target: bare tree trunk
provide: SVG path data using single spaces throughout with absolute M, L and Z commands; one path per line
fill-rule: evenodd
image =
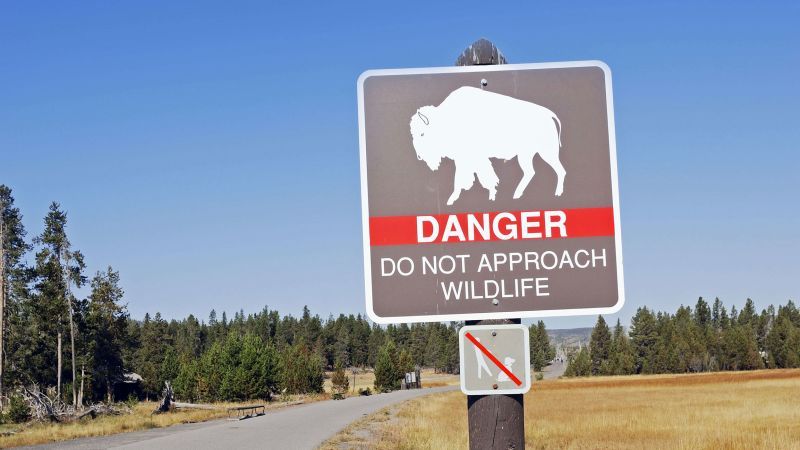
M 81 374 L 80 389 L 78 395 L 78 404 L 82 409 L 83 405 L 84 382 L 85 376 L 85 368 L 83 364 L 82 365 L 81 370 Z
M 4 350 L 5 317 L 6 289 L 5 252 L 5 228 L 2 214 L 5 208 L 5 204 L 0 204 L 0 411 L 4 410 L 3 399 L 3 386 Z
M 71 298 L 68 298 L 69 305 L 70 321 L 71 354 L 72 370 L 72 390 L 73 406 L 77 407 L 78 403 L 77 401 L 76 370 L 75 345 L 74 323 L 73 316 L 73 310 L 72 305 Z
M 57 333 L 57 395 L 60 401 L 61 395 L 61 383 L 62 361 L 62 334 L 60 330 Z
M 106 377 L 107 400 L 108 405 L 109 403 L 110 405 L 112 401 L 113 391 L 112 383 L 110 377 Z
M 66 252 L 63 258 L 64 283 L 65 281 L 64 298 L 68 307 L 70 331 L 71 347 L 72 389 L 72 396 L 73 406 L 77 407 L 76 365 L 75 346 L 74 317 L 74 313 L 70 289 L 69 264 L 70 254 Z

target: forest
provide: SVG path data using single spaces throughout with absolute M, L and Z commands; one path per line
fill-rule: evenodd
M 748 299 L 739 311 L 734 305 L 728 310 L 719 298 L 710 304 L 700 297 L 694 307 L 682 306 L 673 314 L 653 311 L 645 307 L 639 307 L 626 331 L 618 320 L 612 331 L 600 315 L 592 332 L 589 346 L 568 354 L 566 376 L 616 375 L 751 370 L 769 368 L 800 368 L 800 312 L 791 300 L 776 309 L 772 304 L 758 313 L 752 300 Z
M 404 372 L 418 366 L 452 374 L 459 370 L 457 333 L 461 323 L 436 323 L 378 326 L 361 315 L 342 315 L 320 318 L 305 307 L 298 318 L 266 307 L 258 313 L 235 312 L 232 317 L 212 310 L 205 318 L 164 319 L 157 311 L 140 319 L 129 317 L 120 274 L 110 265 L 90 276 L 86 272 L 85 255 L 70 244 L 66 211 L 54 201 L 43 219 L 41 232 L 31 237 L 25 229 L 10 188 L 0 184 L 0 396 L 7 405 L 22 387 L 35 386 L 76 407 L 86 404 L 157 397 L 168 380 L 179 399 L 206 402 L 269 399 L 276 394 L 321 393 L 326 372 L 346 368 L 375 369 L 377 390 L 396 389 Z M 726 308 L 718 298 L 711 304 L 700 298 L 693 308 L 682 306 L 673 314 L 640 307 L 626 330 L 618 320 L 613 329 L 599 316 L 588 348 L 562 349 L 568 356 L 567 376 L 670 373 L 800 367 L 800 313 L 791 301 L 776 309 L 771 306 L 758 313 L 749 298 L 741 310 Z M 538 372 L 554 358 L 557 350 L 550 344 L 543 321 L 530 325 L 531 363 Z M 80 291 L 89 293 L 81 299 L 75 293 Z
M 130 395 L 151 399 L 159 395 L 166 380 L 171 382 L 178 398 L 200 401 L 267 399 L 275 394 L 321 392 L 325 371 L 338 367 L 374 367 L 383 352 L 392 365 L 419 365 L 445 372 L 457 371 L 457 325 L 436 323 L 379 327 L 360 315 L 331 316 L 323 320 L 304 307 L 300 318 L 265 308 L 260 312 L 246 315 L 242 310 L 229 317 L 212 310 L 205 320 L 191 315 L 181 320 L 166 320 L 157 312 L 136 320 L 128 315 L 120 274 L 111 266 L 88 277 L 83 253 L 72 246 L 67 234 L 67 214 L 58 203 L 51 203 L 40 233 L 29 239 L 10 188 L 0 185 L 0 274 L 0 317 L 0 349 L 0 392 L 5 398 L 24 385 L 54 390 L 54 396 L 76 406 L 101 401 L 125 400 Z M 74 293 L 85 286 L 89 288 L 86 298 L 79 298 Z M 398 377 L 399 369 L 391 368 L 391 378 Z M 385 387 L 392 388 L 394 378 Z

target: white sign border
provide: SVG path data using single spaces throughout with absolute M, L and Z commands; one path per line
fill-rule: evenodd
M 367 313 L 371 320 L 380 324 L 501 319 L 614 314 L 622 308 L 625 302 L 622 247 L 620 217 L 615 128 L 611 71 L 607 64 L 598 60 L 560 62 L 472 66 L 368 70 L 362 73 L 357 80 L 358 115 L 359 135 L 362 220 L 366 308 Z M 579 67 L 597 67 L 603 71 L 605 80 L 609 142 L 612 201 L 614 218 L 618 295 L 617 303 L 609 307 L 529 311 L 490 312 L 484 313 L 437 314 L 414 316 L 405 316 L 383 317 L 376 314 L 373 307 L 371 270 L 368 190 L 365 127 L 364 94 L 364 83 L 369 78 L 375 76 L 439 74 L 447 73 L 492 72 L 544 69 L 573 68 Z
M 525 394 L 531 389 L 531 382 L 530 351 L 529 331 L 527 326 L 520 324 L 500 324 L 496 325 L 470 325 L 462 327 L 459 332 L 460 380 L 460 387 L 462 392 L 467 395 L 498 395 Z M 465 336 L 466 332 L 474 330 L 499 330 L 501 329 L 521 329 L 523 332 L 525 361 L 524 362 L 524 373 L 523 386 L 518 388 L 490 390 L 467 390 L 465 384 L 464 355 L 466 343 L 465 342 Z

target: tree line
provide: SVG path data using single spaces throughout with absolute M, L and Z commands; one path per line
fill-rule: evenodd
M 569 355 L 566 376 L 645 374 L 749 370 L 767 368 L 800 368 L 800 312 L 791 300 L 784 306 L 775 307 L 771 305 L 758 313 L 752 300 L 748 298 L 740 311 L 733 305 L 729 311 L 718 297 L 712 304 L 700 297 L 694 307 L 680 306 L 674 314 L 653 311 L 645 307 L 638 308 L 626 333 L 619 320 L 611 330 L 601 315 L 592 331 L 589 346 Z
M 374 367 L 381 358 L 394 364 L 386 383 L 391 389 L 400 379 L 399 367 L 424 366 L 443 372 L 456 372 L 458 365 L 457 324 L 434 323 L 380 327 L 360 315 L 340 315 L 322 320 L 305 306 L 299 318 L 266 308 L 252 315 L 239 311 L 231 318 L 212 310 L 206 321 L 191 315 L 181 320 L 166 320 L 158 313 L 136 320 L 129 316 L 118 272 L 110 266 L 88 277 L 83 253 L 72 246 L 67 233 L 67 213 L 54 201 L 43 220 L 42 232 L 29 239 L 10 188 L 0 184 L 0 399 L 17 387 L 32 385 L 53 389 L 56 396 L 75 405 L 115 398 L 115 390 L 126 381 L 139 382 L 138 395 L 151 398 L 157 396 L 167 381 L 171 381 L 179 398 L 204 401 L 268 398 L 278 392 L 294 393 L 321 392 L 325 371 L 338 367 Z M 74 293 L 88 285 L 90 294 L 81 299 Z

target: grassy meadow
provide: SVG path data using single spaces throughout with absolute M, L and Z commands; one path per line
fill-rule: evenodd
M 526 447 L 533 449 L 800 449 L 800 370 L 770 370 L 762 371 L 680 375 L 662 375 L 548 380 L 534 383 L 532 390 L 525 396 Z M 411 400 L 399 409 L 394 419 L 383 421 L 369 439 L 360 441 L 356 447 L 381 449 L 467 449 L 466 397 L 458 391 Z
M 429 388 L 450 385 L 459 385 L 459 376 L 443 373 L 437 373 L 432 369 L 426 368 L 421 370 L 421 376 L 423 387 Z M 368 388 L 374 392 L 374 382 L 375 378 L 373 369 L 359 369 L 355 377 L 355 385 L 352 371 L 349 368 L 346 372 L 350 385 L 348 395 L 353 395 L 363 388 Z M 333 372 L 326 372 L 326 376 L 324 382 L 323 387 L 326 392 L 331 392 L 332 388 L 331 377 Z

